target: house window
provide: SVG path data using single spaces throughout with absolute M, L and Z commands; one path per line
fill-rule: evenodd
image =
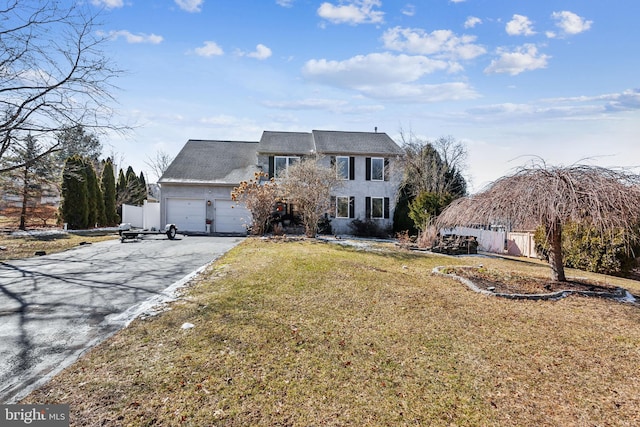
M 390 218 L 390 201 L 388 197 L 365 197 L 365 203 L 366 213 L 365 217 L 371 219 L 386 219 Z
M 349 167 L 350 162 L 349 157 L 338 156 L 336 159 L 336 170 L 338 179 L 345 180 L 349 180 L 350 174 Z
M 300 160 L 299 156 L 297 157 L 275 156 L 274 161 L 274 177 L 279 178 L 286 177 L 286 172 L 287 168 Z
M 336 217 L 339 218 L 349 218 L 349 201 L 350 203 L 349 197 L 337 197 L 336 200 Z
M 372 158 L 371 163 L 371 181 L 384 181 L 384 158 Z
M 366 179 L 373 181 L 385 181 L 385 174 L 386 162 L 384 158 L 367 158 L 366 160 L 367 166 L 366 170 L 367 174 Z
M 384 198 L 376 197 L 372 197 L 371 200 L 371 218 L 377 219 L 378 218 L 384 218 Z

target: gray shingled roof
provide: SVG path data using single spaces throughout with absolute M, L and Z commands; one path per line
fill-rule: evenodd
M 258 142 L 224 141 L 200 140 L 189 140 L 182 149 L 160 179 L 160 183 L 184 182 L 201 183 L 215 183 L 236 184 L 243 180 L 253 178 L 254 171 L 258 171 L 256 150 L 258 146 Z
M 359 154 L 382 155 L 401 155 L 403 151 L 386 133 L 370 132 L 354 132 L 332 131 L 313 130 L 312 133 L 317 152 L 327 154 Z
M 312 134 L 303 132 L 282 132 L 264 131 L 260 141 L 258 152 L 264 154 L 291 155 L 302 155 L 311 154 L 315 149 Z
M 197 140 L 189 140 L 160 179 L 158 183 L 212 183 L 237 185 L 241 181 L 253 178 L 255 172 L 259 171 L 257 164 L 257 154 L 276 155 L 303 155 L 315 152 L 332 155 L 343 154 L 392 156 L 403 154 L 402 149 L 385 133 L 329 131 L 314 130 L 310 133 L 300 132 L 280 132 L 264 131 L 260 142 Z

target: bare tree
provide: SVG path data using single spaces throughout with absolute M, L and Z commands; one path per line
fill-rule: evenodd
M 274 178 L 268 180 L 268 174 L 261 172 L 256 172 L 253 179 L 246 181 L 242 181 L 239 186 L 234 188 L 231 194 L 232 200 L 245 205 L 252 215 L 252 221 L 251 232 L 255 235 L 261 235 L 267 232 L 270 219 L 274 211 L 274 206 L 279 200 L 279 187 Z
M 407 134 L 401 130 L 401 142 L 405 152 L 403 160 L 404 176 L 402 185 L 405 191 L 414 197 L 422 193 L 432 193 L 438 195 L 449 195 L 457 197 L 467 194 L 466 181 L 462 175 L 466 165 L 467 151 L 463 143 L 450 136 L 441 137 L 434 141 L 423 141 L 411 133 Z
M 318 227 L 318 223 L 324 214 L 328 212 L 331 206 L 331 192 L 342 182 L 338 180 L 335 168 L 322 166 L 320 157 L 307 158 L 288 167 L 286 175 L 283 179 L 281 185 L 286 201 L 295 204 L 297 210 L 301 215 L 307 237 L 315 237 Z
M 562 227 L 568 221 L 591 226 L 603 234 L 614 233 L 621 229 L 630 230 L 640 221 L 640 176 L 624 170 L 611 169 L 588 165 L 576 165 L 568 167 L 552 167 L 543 163 L 522 167 L 511 175 L 500 178 L 485 190 L 473 196 L 459 199 L 448 206 L 438 218 L 436 224 L 440 227 L 464 225 L 502 223 L 525 229 L 533 229 L 542 225 L 546 232 L 546 238 L 550 246 L 549 260 L 552 281 L 566 281 L 563 264 L 562 243 Z
M 104 54 L 101 48 L 107 39 L 98 30 L 97 16 L 90 11 L 86 2 L 63 2 L 56 0 L 40 0 L 28 1 L 10 0 L 2 3 L 0 15 L 0 159 L 4 156 L 15 142 L 28 133 L 47 146 L 41 155 L 45 156 L 58 149 L 60 142 L 56 140 L 55 135 L 77 125 L 97 129 L 119 129 L 110 123 L 112 112 L 107 106 L 114 100 L 110 92 L 116 88 L 110 82 L 121 73 Z
M 154 157 L 147 157 L 145 164 L 150 168 L 152 173 L 156 176 L 156 180 L 159 180 L 167 169 L 174 159 L 174 157 L 165 152 L 161 150 L 157 150 Z

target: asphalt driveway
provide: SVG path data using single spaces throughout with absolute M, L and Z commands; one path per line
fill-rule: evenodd
M 143 240 L 123 243 L 117 240 L 82 246 L 66 252 L 27 259 L 0 263 L 0 403 L 13 403 L 72 363 L 87 349 L 105 339 L 123 327 L 147 307 L 165 297 L 173 288 L 187 280 L 193 272 L 206 265 L 243 240 L 237 237 L 194 237 L 180 236 L 175 240 L 169 240 L 164 236 L 150 236 Z

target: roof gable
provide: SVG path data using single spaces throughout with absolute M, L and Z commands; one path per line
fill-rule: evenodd
M 317 152 L 325 154 L 350 154 L 373 155 L 400 155 L 403 153 L 401 148 L 385 133 L 371 132 L 353 132 L 333 131 L 313 130 L 312 133 L 315 143 Z
M 312 133 L 298 132 L 284 132 L 264 131 L 259 144 L 258 152 L 262 154 L 293 155 L 307 155 L 313 153 L 315 149 Z
M 254 172 L 258 171 L 256 150 L 258 142 L 223 141 L 205 140 L 189 140 L 170 165 L 159 180 L 160 183 L 181 182 L 236 183 L 252 177 Z

